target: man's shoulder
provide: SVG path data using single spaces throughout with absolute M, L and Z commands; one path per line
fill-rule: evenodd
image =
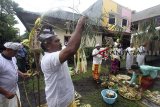
M 1 63 L 3 59 L 4 59 L 1 54 L 0 52 L 0 61 Z
M 94 50 L 93 48 L 93 51 L 97 51 L 96 47 Z
M 50 60 L 50 59 L 54 60 L 55 58 L 55 60 L 59 58 L 59 55 L 60 51 L 56 51 L 58 52 L 53 52 L 51 53 L 45 52 L 44 56 L 42 57 L 42 61 L 46 60 Z

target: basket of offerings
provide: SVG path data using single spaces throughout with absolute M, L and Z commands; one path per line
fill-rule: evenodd
M 137 91 L 134 87 L 124 86 L 122 86 L 118 88 L 118 91 L 121 96 L 129 100 L 140 100 L 141 98 L 141 93 Z
M 150 90 L 146 90 L 143 95 L 145 98 L 146 99 L 155 104 L 158 106 L 160 106 L 160 92 L 158 91 L 153 91 L 151 92 Z
M 108 88 L 116 92 L 118 91 L 118 84 L 117 84 L 113 82 L 108 82 Z
M 118 78 L 117 77 L 113 75 L 109 75 L 109 81 L 115 82 L 119 82 Z
M 119 80 L 126 80 L 126 81 L 131 79 L 131 77 L 127 75 L 118 74 L 117 76 L 116 74 L 116 78 Z

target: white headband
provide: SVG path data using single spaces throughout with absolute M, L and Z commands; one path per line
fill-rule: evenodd
M 20 50 L 18 49 L 22 48 L 22 44 L 15 42 L 6 42 L 4 45 L 4 47 L 15 50 Z

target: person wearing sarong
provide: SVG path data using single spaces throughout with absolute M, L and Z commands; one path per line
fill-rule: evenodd
M 139 66 L 142 65 L 146 64 L 145 63 L 145 58 L 146 52 L 145 45 L 141 45 L 138 49 L 137 56 L 136 60 Z
M 0 52 L 0 107 L 21 107 L 20 96 L 19 90 L 17 82 L 18 82 L 18 75 L 24 78 L 29 76 L 25 73 L 23 73 L 19 71 L 17 66 L 16 63 L 17 62 L 15 56 L 20 48 L 21 48 L 21 44 L 20 43 L 12 42 L 6 42 L 4 45 L 5 48 L 1 54 Z
M 99 54 L 99 53 L 101 50 L 101 46 L 98 44 L 96 44 L 95 48 L 92 52 L 93 59 L 92 72 L 93 78 L 98 84 L 100 81 L 99 77 L 100 75 L 101 66 L 102 60 L 102 55 Z
M 122 54 L 122 50 L 120 44 L 116 45 L 118 46 L 114 46 L 114 47 L 111 54 L 111 73 L 115 74 L 116 73 L 120 70 L 120 57 Z
M 125 50 L 127 55 L 126 56 L 126 69 L 128 72 L 129 73 L 130 73 L 131 65 L 133 65 L 134 61 L 134 56 L 135 48 L 133 47 L 133 43 L 131 43 L 130 46 L 131 47 L 129 47 Z
M 19 70 L 25 73 L 27 72 L 27 52 L 26 48 L 22 45 L 22 48 L 18 50 L 16 57 L 17 61 L 17 65 Z
M 147 65 L 141 65 L 139 66 L 137 62 L 136 64 L 134 64 L 131 66 L 132 70 L 132 79 L 128 82 L 131 84 L 136 80 L 137 74 L 141 74 L 139 76 L 139 84 L 141 84 L 141 81 L 142 77 L 148 77 L 148 76 L 152 78 L 152 79 L 159 78 L 158 72 L 160 72 L 160 67 L 153 66 Z

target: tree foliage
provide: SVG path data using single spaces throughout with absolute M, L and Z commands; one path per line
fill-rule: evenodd
M 18 23 L 17 22 L 14 16 L 15 15 L 17 10 L 22 10 L 22 8 L 20 8 L 19 9 L 18 4 L 11 0 L 0 0 L 0 50 L 2 49 L 2 45 L 7 41 L 12 41 L 18 37 L 18 29 L 14 28 L 14 25 Z

